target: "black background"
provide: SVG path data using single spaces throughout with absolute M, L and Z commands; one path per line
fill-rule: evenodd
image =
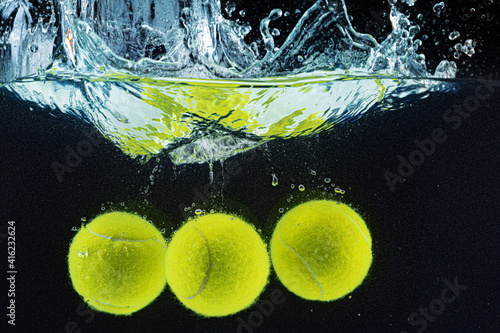
M 261 229 L 264 240 L 269 241 L 278 208 L 289 208 L 317 192 L 328 178 L 345 190 L 345 195 L 334 195 L 359 210 L 369 226 L 373 240 L 374 262 L 364 283 L 348 297 L 331 303 L 305 301 L 287 291 L 273 273 L 261 299 L 270 301 L 272 292 L 281 292 L 284 298 L 253 332 L 417 332 L 423 324 L 411 325 L 407 318 L 441 296 L 446 279 L 468 287 L 433 320 L 427 322 L 427 332 L 496 332 L 500 330 L 499 295 L 499 225 L 500 117 L 498 113 L 500 87 L 454 130 L 442 119 L 447 109 L 473 95 L 479 81 L 462 82 L 459 93 L 435 94 L 424 100 L 412 102 L 398 111 L 373 111 L 356 122 L 338 125 L 330 132 L 310 137 L 270 142 L 262 148 L 233 157 L 227 161 L 223 196 L 228 210 L 241 214 Z M 167 238 L 181 225 L 186 213 L 181 208 L 195 201 L 208 185 L 208 165 L 173 166 L 166 156 L 142 164 L 127 157 L 110 142 L 104 141 L 60 182 L 51 167 L 53 161 L 65 162 L 68 147 L 76 147 L 91 129 L 79 121 L 18 102 L 0 89 L 1 183 L 0 250 L 2 254 L 1 324 L 10 332 L 162 332 L 237 332 L 240 319 L 246 321 L 260 309 L 255 306 L 226 318 L 202 318 L 183 308 L 167 288 L 150 306 L 128 317 L 118 317 L 89 310 L 72 287 L 67 271 L 66 258 L 69 244 L 82 217 L 90 219 L 101 212 L 101 208 L 125 203 L 130 209 L 148 215 L 160 229 L 165 228 Z M 490 74 L 499 79 L 497 48 L 498 27 L 496 18 L 490 22 L 470 21 L 477 31 L 468 30 L 484 40 L 483 51 L 459 65 L 464 77 Z M 383 176 L 385 171 L 398 172 L 398 154 L 406 158 L 416 149 L 414 141 L 429 138 L 435 128 L 443 128 L 448 138 L 392 192 Z M 6 239 L 7 221 L 16 221 L 16 327 L 7 326 Z M 354 5 L 351 14 L 364 26 L 370 19 L 371 6 Z M 278 187 L 271 186 L 273 172 L 279 179 Z M 217 162 L 214 167 L 215 176 L 220 175 L 222 168 Z M 152 171 L 158 164 L 154 184 L 150 180 Z M 229 162 L 239 172 L 227 173 Z M 300 183 L 307 188 L 302 194 L 296 189 Z M 240 4 L 252 18 L 251 7 Z M 382 9 L 387 7 L 381 2 L 370 5 Z M 475 3 L 463 1 L 463 8 L 469 8 Z M 257 9 L 264 13 L 269 11 L 263 4 Z M 295 197 L 289 204 L 285 200 L 291 193 Z M 430 46 L 424 53 L 439 52 Z M 149 201 L 133 208 L 133 202 Z

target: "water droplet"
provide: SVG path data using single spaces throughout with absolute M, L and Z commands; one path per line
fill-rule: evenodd
M 278 184 L 278 179 L 276 175 L 277 174 L 272 174 L 272 186 L 277 186 Z
M 286 11 L 284 13 L 285 18 L 286 16 L 287 18 L 290 14 L 290 12 Z
M 311 175 L 316 175 L 316 171 L 312 170 L 310 172 Z
M 292 200 L 289 198 L 287 198 L 287 202 L 290 202 Z
M 204 212 L 200 209 L 196 209 L 195 212 L 196 215 L 200 215 Z
M 285 212 L 284 211 L 284 208 L 279 208 L 278 212 L 279 211 L 281 213 Z
M 81 220 L 82 222 L 86 222 L 87 221 L 86 217 L 82 217 Z
M 165 234 L 166 230 L 167 229 L 163 228 L 160 230 L 161 234 Z
M 328 184 L 329 182 L 330 184 L 331 180 L 330 178 L 326 178 L 325 177 L 324 182 Z
M 304 61 L 304 57 L 300 55 L 299 56 L 298 54 L 297 59 L 299 62 L 303 62 Z
M 298 189 L 299 187 L 299 191 L 305 191 L 305 186 L 303 185 L 299 185 Z
M 74 226 L 73 226 L 71 230 L 73 231 L 77 231 L 80 229 L 78 227 Z
M 427 35 L 423 35 L 422 37 L 422 41 L 423 39 L 424 41 L 428 39 L 430 37 Z
M 280 31 L 276 28 L 274 28 L 271 33 L 273 36 L 278 36 L 280 35 Z
M 104 205 L 103 207 L 102 205 L 101 210 L 104 211 L 105 209 Z
M 291 184 L 291 189 L 294 189 L 295 187 L 295 185 L 293 184 Z
M 418 20 L 422 20 L 423 18 L 423 14 L 418 14 L 417 17 Z
M 84 253 L 81 251 L 79 251 L 77 252 L 79 257 L 82 258 L 84 258 Z
M 242 18 L 245 17 L 246 13 L 246 9 L 243 9 L 239 11 L 239 13 Z

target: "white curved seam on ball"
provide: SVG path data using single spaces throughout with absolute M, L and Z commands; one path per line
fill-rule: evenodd
M 213 266 L 213 263 L 211 259 L 211 255 L 208 243 L 208 241 L 204 235 L 202 234 L 200 230 L 196 228 L 194 221 L 193 222 L 193 228 L 201 235 L 204 240 L 206 244 L 210 264 L 203 281 L 198 291 L 195 295 L 187 297 L 185 298 L 190 299 L 192 299 L 201 293 L 205 286 L 208 279 L 209 274 Z
M 303 257 L 291 247 L 284 242 L 283 241 L 281 238 L 280 233 L 281 225 L 279 225 L 278 236 L 278 238 L 282 244 L 296 255 L 302 262 L 307 268 L 319 286 L 321 295 L 320 298 L 323 298 L 323 290 L 321 284 L 314 273 L 313 272 L 311 268 Z
M 360 231 L 363 236 L 367 242 L 369 246 L 371 246 L 371 242 L 368 239 L 365 234 L 356 222 L 341 208 L 340 205 L 337 204 L 337 207 L 352 221 Z
M 112 241 L 118 241 L 137 242 L 143 242 L 155 240 L 159 242 L 159 243 L 163 245 L 156 237 L 150 238 L 152 239 L 137 240 L 129 239 L 125 239 L 115 238 L 110 236 L 102 235 L 92 231 L 91 229 L 87 228 L 88 231 L 93 234 L 97 236 L 101 237 L 105 239 L 109 239 Z
M 142 307 L 142 305 L 135 305 L 125 306 L 117 305 L 109 303 L 107 303 L 93 299 L 92 300 L 92 301 L 105 305 L 116 307 L 123 308 L 133 308 Z

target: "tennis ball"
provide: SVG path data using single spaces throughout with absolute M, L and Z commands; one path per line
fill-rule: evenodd
M 121 212 L 113 212 L 98 216 L 92 222 L 81 228 L 74 238 L 69 250 L 68 261 L 70 277 L 74 288 L 93 309 L 114 314 L 127 315 L 142 309 L 154 300 L 161 292 L 166 284 L 165 267 L 165 252 L 166 244 L 161 233 L 153 226 L 139 216 Z
M 166 269 L 167 282 L 174 294 L 186 307 L 203 316 L 225 316 L 238 312 L 251 305 L 258 297 L 266 285 L 270 269 L 270 264 L 266 246 L 259 235 L 252 226 L 234 216 L 219 213 L 215 213 L 199 217 L 184 224 L 174 235 L 167 249 L 166 258 Z
M 371 238 L 368 228 L 360 216 L 352 209 L 343 203 L 326 200 L 314 200 L 299 205 L 290 210 L 280 219 L 274 231 L 270 245 L 271 261 L 279 279 L 288 290 L 303 298 L 313 300 L 330 301 L 343 297 L 360 285 L 367 274 L 372 261 Z

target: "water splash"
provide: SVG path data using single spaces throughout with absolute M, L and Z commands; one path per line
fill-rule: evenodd
M 275 38 L 281 33 L 271 25 L 283 16 L 281 9 L 274 9 L 260 23 L 261 41 L 247 44 L 244 39 L 251 29 L 249 25 L 237 23 L 222 17 L 220 2 L 215 0 L 172 1 L 68 0 L 49 2 L 50 10 L 35 23 L 32 4 L 25 0 L 0 1 L 0 12 L 4 20 L 0 29 L 0 80 L 5 88 L 20 98 L 73 115 L 96 126 L 103 134 L 131 156 L 152 156 L 166 149 L 175 164 L 223 160 L 239 152 L 253 148 L 268 140 L 317 133 L 343 121 L 355 119 L 375 107 L 397 105 L 394 101 L 412 96 L 419 99 L 434 91 L 449 91 L 454 86 L 438 79 L 454 78 L 456 71 L 455 62 L 442 61 L 431 76 L 427 69 L 424 56 L 417 53 L 421 42 L 414 37 L 420 30 L 392 5 L 390 16 L 393 31 L 380 45 L 372 36 L 355 31 L 349 18 L 344 0 L 319 0 L 305 12 L 280 47 L 276 47 Z M 469 55 L 474 52 L 474 45 L 470 43 L 459 50 Z

